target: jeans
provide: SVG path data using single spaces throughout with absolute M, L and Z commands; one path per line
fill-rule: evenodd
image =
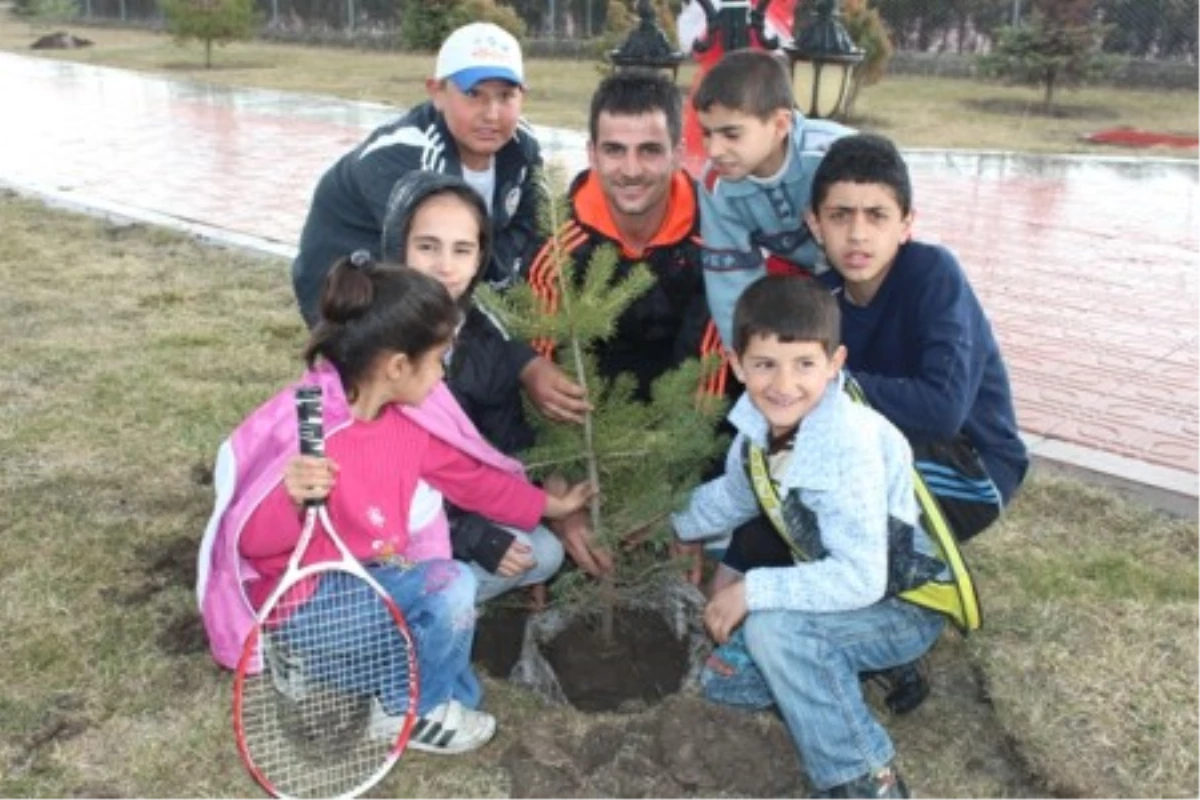
M 858 673 L 888 668 L 914 661 L 933 647 L 945 623 L 943 615 L 891 597 L 866 608 L 845 612 L 754 611 L 726 643 L 715 650 L 702 672 L 701 681 L 706 696 L 715 701 L 750 709 L 762 709 L 777 705 L 801 757 L 805 769 L 815 789 L 824 790 L 841 785 L 888 764 L 895 757 L 894 746 L 882 725 L 872 716 L 862 692 Z
M 430 560 L 403 569 L 394 565 L 366 565 L 367 571 L 395 601 L 406 621 L 415 643 L 419 676 L 419 715 L 452 698 L 474 709 L 482 699 L 482 690 L 469 661 L 475 626 L 476 579 L 466 567 L 452 560 Z M 364 627 L 380 630 L 380 638 L 391 636 L 395 625 L 382 603 L 370 602 L 373 593 L 363 582 L 342 572 L 324 573 L 314 595 L 281 626 L 280 635 L 318 681 L 324 675 L 342 690 L 378 694 L 378 681 L 369 679 L 373 675 L 394 675 L 404 669 L 407 656 L 398 640 L 395 647 L 383 647 L 370 656 L 370 662 L 347 666 L 339 652 L 348 642 L 335 638 L 338 633 L 360 632 Z M 406 688 L 393 679 L 379 698 L 388 714 L 404 714 L 408 704 Z M 320 617 L 339 619 L 339 626 L 322 625 Z M 323 641 L 318 644 L 314 637 L 319 633 Z
M 560 567 L 564 558 L 564 550 L 559 538 L 544 526 L 540 525 L 528 534 L 512 528 L 504 528 L 516 537 L 515 541 L 524 543 L 531 548 L 536 565 L 528 571 L 508 578 L 489 572 L 473 561 L 469 564 L 478 584 L 477 602 L 483 603 L 514 588 L 544 583 L 556 574 Z

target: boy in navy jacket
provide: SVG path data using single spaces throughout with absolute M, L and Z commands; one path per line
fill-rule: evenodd
M 808 223 L 833 270 L 825 276 L 838 298 L 842 314 L 842 336 L 849 353 L 847 366 L 869 402 L 907 436 L 919 461 L 930 447 L 982 464 L 982 479 L 951 486 L 931 486 L 959 539 L 969 538 L 982 528 L 967 504 L 1006 506 L 1022 483 L 1030 460 L 1018 431 L 1008 374 L 988 318 L 953 254 L 943 247 L 911 240 L 912 192 L 907 167 L 893 143 L 881 136 L 861 134 L 835 141 L 815 173 Z

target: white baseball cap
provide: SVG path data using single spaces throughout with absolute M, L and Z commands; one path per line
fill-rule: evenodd
M 442 44 L 437 57 L 435 79 L 451 79 L 461 91 L 468 91 L 481 81 L 495 79 L 502 80 L 524 86 L 523 62 L 519 43 L 512 35 L 495 24 L 476 22 L 461 27 L 453 31 Z

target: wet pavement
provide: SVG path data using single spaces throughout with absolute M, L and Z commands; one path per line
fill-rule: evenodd
M 1198 463 L 1198 219 L 1200 207 L 1197 160 L 1017 156 L 1010 154 L 910 151 L 919 237 L 945 243 L 958 254 L 996 329 L 1011 372 L 1020 425 L 1038 456 L 1195 498 Z M 64 204 L 181 227 L 228 242 L 287 255 L 293 251 L 315 181 L 327 166 L 398 109 L 303 94 L 218 87 L 126 71 L 0 53 L 0 183 Z M 551 161 L 573 170 L 583 164 L 584 133 L 534 127 Z

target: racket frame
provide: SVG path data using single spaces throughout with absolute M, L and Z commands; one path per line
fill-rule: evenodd
M 233 726 L 239 752 L 246 767 L 256 781 L 272 796 L 284 797 L 252 758 L 242 724 L 244 709 L 243 686 L 246 680 L 274 680 L 267 674 L 272 668 L 267 658 L 256 659 L 266 621 L 281 597 L 296 584 L 313 576 L 328 572 L 345 572 L 366 582 L 383 602 L 406 642 L 409 680 L 408 703 L 403 724 L 385 759 L 376 771 L 339 797 L 357 797 L 378 783 L 388 773 L 405 749 L 416 721 L 419 698 L 419 676 L 414 641 L 403 614 L 392 598 L 362 565 L 341 539 L 332 523 L 324 499 L 305 500 L 305 525 L 279 582 L 255 615 L 255 623 L 245 640 L 235 675 L 234 688 Z M 296 390 L 300 429 L 300 452 L 305 455 L 324 456 L 319 387 L 301 387 Z M 304 566 L 300 564 L 316 533 L 318 523 L 339 554 L 340 560 L 328 560 Z M 253 675 L 250 671 L 255 662 L 261 662 L 262 675 Z M 312 389 L 317 391 L 315 405 L 312 397 Z M 310 393 L 304 398 L 300 395 L 307 389 Z

